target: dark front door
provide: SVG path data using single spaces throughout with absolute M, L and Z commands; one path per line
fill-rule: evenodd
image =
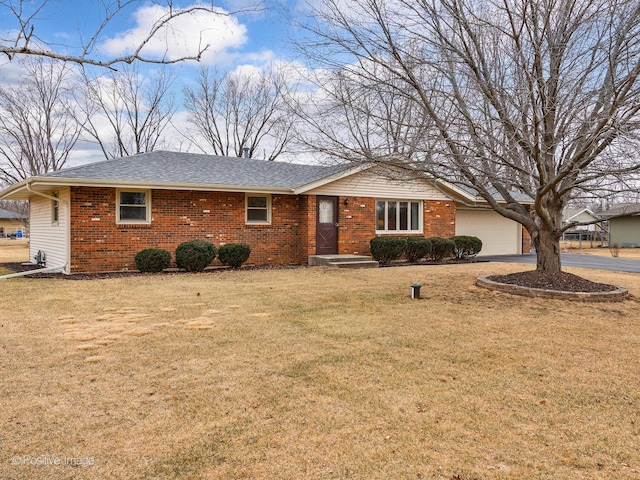
M 328 196 L 317 196 L 317 207 L 316 246 L 317 244 L 316 253 L 320 255 L 338 254 L 338 197 Z

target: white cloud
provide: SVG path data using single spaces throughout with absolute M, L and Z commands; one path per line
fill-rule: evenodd
M 24 77 L 25 74 L 23 65 L 19 61 L 15 61 L 11 62 L 7 60 L 0 61 L 0 85 L 5 86 L 15 85 L 20 83 Z
M 227 50 L 238 48 L 245 44 L 247 40 L 247 28 L 220 8 L 216 12 L 195 11 L 190 14 L 177 17 L 170 21 L 170 25 L 157 32 L 142 50 L 143 55 L 157 59 L 164 58 L 172 60 L 183 57 L 196 55 L 199 49 L 209 45 L 202 59 L 203 63 L 213 63 L 217 56 L 226 54 Z M 119 56 L 129 54 L 148 37 L 155 23 L 168 13 L 168 9 L 157 5 L 150 5 L 139 8 L 135 13 L 134 18 L 136 23 L 135 27 L 103 42 L 100 47 L 102 53 L 112 56 Z

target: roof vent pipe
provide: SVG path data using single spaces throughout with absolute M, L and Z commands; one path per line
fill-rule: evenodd
M 244 147 L 243 150 L 243 157 L 245 158 L 249 158 L 249 150 L 251 150 L 247 147 Z

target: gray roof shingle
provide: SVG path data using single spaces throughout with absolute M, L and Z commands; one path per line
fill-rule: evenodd
M 102 180 L 110 182 L 132 182 L 168 184 L 244 186 L 262 188 L 294 189 L 347 169 L 347 166 L 326 166 L 308 165 L 240 158 L 177 152 L 156 151 L 147 153 L 98 162 L 52 172 L 41 176 L 43 178 L 58 178 L 88 180 Z
M 616 205 L 609 209 L 605 211 L 599 212 L 595 214 L 601 218 L 607 219 L 615 217 L 631 215 L 640 215 L 640 203 L 625 203 L 623 204 Z
M 27 217 L 23 214 L 17 213 L 18 212 L 9 211 L 4 209 L 0 209 L 0 219 L 8 219 L 12 220 L 23 219 Z

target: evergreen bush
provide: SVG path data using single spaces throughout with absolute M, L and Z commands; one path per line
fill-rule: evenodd
M 451 239 L 447 239 L 439 237 L 432 237 L 428 239 L 431 242 L 430 249 L 427 255 L 427 258 L 432 261 L 441 261 L 446 258 L 453 256 L 455 247 L 455 243 Z
M 217 253 L 217 249 L 212 243 L 201 240 L 194 240 L 181 243 L 177 248 L 175 254 L 177 266 L 189 272 L 202 272 L 215 258 Z
M 218 250 L 218 257 L 221 263 L 228 265 L 234 268 L 238 268 L 249 259 L 251 248 L 249 245 L 240 243 L 231 243 L 220 246 Z
M 141 272 L 151 273 L 160 272 L 169 267 L 171 260 L 171 253 L 165 250 L 158 248 L 149 248 L 139 252 L 135 257 L 136 268 Z
M 431 240 L 423 237 L 406 237 L 405 244 L 404 255 L 408 262 L 414 263 L 425 257 L 431 249 Z
M 478 238 L 474 236 L 455 236 L 450 239 L 454 242 L 455 246 L 454 252 L 455 258 L 460 259 L 467 259 L 475 256 L 481 251 L 482 247 L 482 241 Z
M 406 239 L 399 237 L 376 237 L 370 240 L 370 250 L 373 257 L 376 260 L 382 265 L 387 265 L 401 257 L 405 249 Z

